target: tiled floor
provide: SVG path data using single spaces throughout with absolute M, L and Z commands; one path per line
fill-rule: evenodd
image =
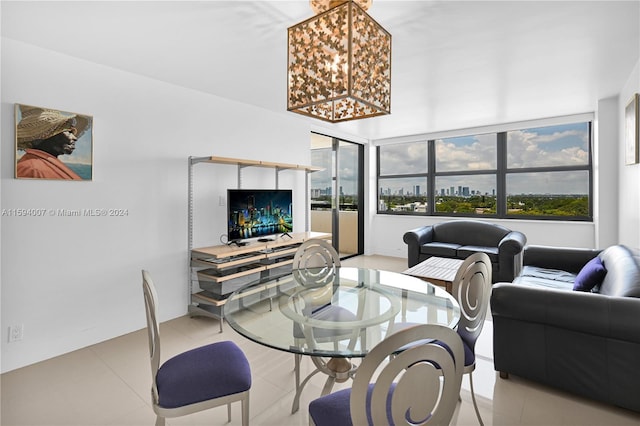
M 2 426 L 19 425 L 154 425 L 155 417 L 150 406 L 150 373 L 146 330 L 136 332 L 5 374 L 1 376 L 1 422 Z M 486 425 L 640 425 L 640 414 L 587 400 L 514 377 L 504 380 L 498 378 L 492 364 L 492 324 L 489 317 L 477 346 L 478 359 L 474 382 L 482 416 Z M 296 414 L 289 414 L 293 397 L 293 355 L 266 348 L 241 337 L 225 324 L 223 334 L 218 333 L 218 322 L 214 319 L 181 317 L 161 324 L 163 360 L 185 350 L 215 341 L 232 339 L 244 350 L 252 366 L 253 378 L 250 411 L 252 425 L 308 425 L 306 405 L 320 394 L 323 381 L 320 375 L 314 377 L 302 393 L 301 408 Z M 166 421 L 168 425 L 227 425 L 226 408 L 220 407 L 205 412 Z M 378 256 L 364 256 L 344 261 L 345 265 L 371 266 L 380 269 L 403 271 L 406 267 L 405 260 Z M 462 403 L 458 405 L 453 425 L 478 425 L 470 398 L 468 376 L 463 379 Z M 232 424 L 240 424 L 239 404 L 234 404 Z M 305 358 L 303 373 L 312 371 L 312 364 Z

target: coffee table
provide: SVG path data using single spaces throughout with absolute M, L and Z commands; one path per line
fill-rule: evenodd
M 310 270 L 298 271 L 276 278 L 262 280 L 237 290 L 228 298 L 224 308 L 224 317 L 232 328 L 245 337 L 259 344 L 279 350 L 310 357 L 316 368 L 300 385 L 297 379 L 292 412 L 298 411 L 300 394 L 308 380 L 317 373 L 324 373 L 327 377 L 322 395 L 329 393 L 334 383 L 351 379 L 358 367 L 351 362 L 351 358 L 362 358 L 377 344 L 403 324 L 408 322 L 420 324 L 438 324 L 452 328 L 456 326 L 460 317 L 460 309 L 456 300 L 442 289 L 414 277 L 397 273 L 366 268 L 340 267 L 328 275 Z M 347 319 L 334 316 L 329 313 L 337 308 L 350 311 L 352 315 Z M 302 330 L 303 335 L 296 335 L 295 329 Z
M 416 277 L 440 286 L 445 287 L 446 291 L 451 294 L 452 292 L 452 283 L 460 266 L 464 261 L 459 259 L 447 258 L 433 256 L 402 272 L 404 274 Z

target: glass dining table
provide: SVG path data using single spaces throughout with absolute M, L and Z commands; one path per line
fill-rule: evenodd
M 311 357 L 316 369 L 300 383 L 299 370 L 296 366 L 296 392 L 291 412 L 298 411 L 300 394 L 311 377 L 320 372 L 328 376 L 321 394 L 329 394 L 335 382 L 343 382 L 352 377 L 358 367 L 353 360 L 364 356 L 388 335 L 412 324 L 437 324 L 454 328 L 460 319 L 460 309 L 456 300 L 443 289 L 421 279 L 399 273 L 360 267 L 340 267 L 335 269 L 324 268 L 297 270 L 282 276 L 267 278 L 241 288 L 230 295 L 224 306 L 224 317 L 236 332 L 259 344 L 296 355 L 296 364 L 302 355 Z

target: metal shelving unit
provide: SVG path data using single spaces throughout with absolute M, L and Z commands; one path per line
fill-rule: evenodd
M 308 213 L 305 219 L 305 233 L 294 233 L 291 239 L 286 240 L 281 237 L 270 243 L 254 243 L 241 247 L 233 247 L 222 245 L 194 249 L 193 244 L 194 222 L 194 167 L 200 163 L 233 165 L 237 166 L 237 188 L 241 188 L 243 168 L 252 167 L 272 168 L 275 172 L 275 185 L 277 190 L 279 185 L 279 172 L 286 170 L 297 170 L 305 173 L 305 212 L 309 212 L 310 207 L 309 194 L 309 174 L 323 169 L 318 167 L 214 156 L 204 157 L 193 157 L 188 158 L 188 276 L 187 297 L 190 302 L 188 309 L 191 316 L 202 315 L 220 319 L 220 333 L 222 329 L 224 295 L 245 284 L 256 274 L 267 274 L 278 268 L 288 265 L 297 245 L 309 238 L 331 238 L 331 234 L 313 233 L 308 232 L 310 226 Z M 193 286 L 196 281 L 201 288 L 200 280 L 220 290 L 217 294 L 207 290 L 194 293 Z M 233 270 L 239 266 L 242 270 Z

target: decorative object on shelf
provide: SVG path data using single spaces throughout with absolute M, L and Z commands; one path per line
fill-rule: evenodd
M 625 111 L 625 164 L 629 165 L 636 164 L 640 162 L 639 148 L 640 142 L 640 95 L 636 93 L 632 97 L 626 106 Z
M 92 180 L 92 128 L 93 120 L 91 116 L 20 104 L 15 104 L 15 123 L 16 157 L 15 178 L 71 180 Z
M 390 114 L 391 70 L 391 35 L 365 12 L 372 0 L 343 1 L 310 0 L 311 6 L 318 15 L 288 28 L 288 110 L 297 113 L 330 122 L 338 122 Z

